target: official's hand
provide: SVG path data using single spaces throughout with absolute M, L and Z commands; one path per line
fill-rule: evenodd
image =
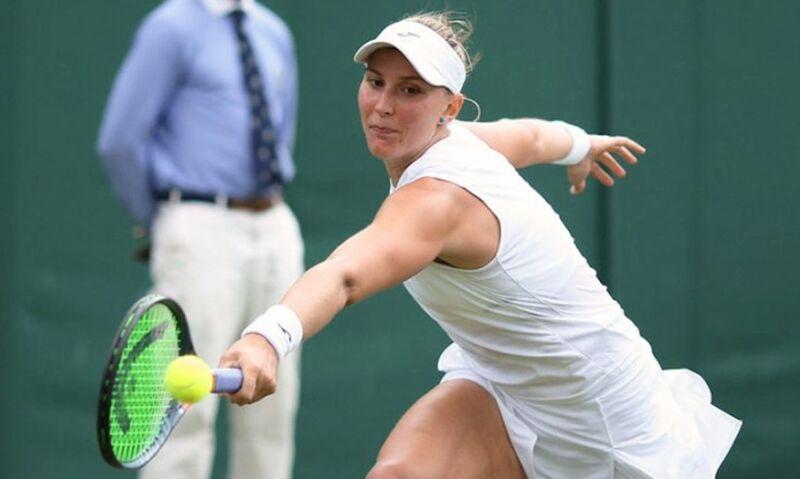
M 230 401 L 238 405 L 243 405 L 255 402 L 275 392 L 277 385 L 277 378 L 278 358 L 275 349 L 265 338 L 257 334 L 247 334 L 232 345 L 221 357 L 219 367 L 224 368 L 240 368 L 243 374 L 243 379 L 241 388 L 238 392 L 228 395 Z
M 578 195 L 586 189 L 586 179 L 590 174 L 602 184 L 608 187 L 614 186 L 614 179 L 608 172 L 619 178 L 626 176 L 626 170 L 619 164 L 617 157 L 634 166 L 638 161 L 637 156 L 645 153 L 645 148 L 629 138 L 620 136 L 589 135 L 590 141 L 590 149 L 586 156 L 581 162 L 567 167 L 568 179 L 571 185 L 570 190 L 571 194 Z

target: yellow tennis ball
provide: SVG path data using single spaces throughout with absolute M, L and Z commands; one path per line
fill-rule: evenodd
M 194 355 L 186 355 L 173 360 L 168 367 L 165 373 L 164 383 L 167 390 L 174 399 L 188 403 L 194 403 L 200 400 L 212 391 L 213 379 L 211 371 L 208 365 L 200 358 Z

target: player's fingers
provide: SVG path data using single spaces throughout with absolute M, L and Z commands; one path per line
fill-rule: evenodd
M 595 162 L 592 166 L 591 173 L 599 182 L 605 186 L 609 187 L 613 186 L 614 182 L 613 178 L 606 172 Z
M 231 403 L 235 404 L 240 406 L 248 404 L 247 398 L 243 395 L 241 388 L 240 391 L 235 393 L 230 393 L 225 395 Z
M 247 363 L 246 359 L 235 354 L 224 355 L 220 362 L 220 367 L 239 368 L 242 373 L 242 382 L 239 390 L 233 393 L 227 394 L 229 401 L 235 404 L 240 405 L 249 404 L 252 400 L 257 380 L 258 370 Z
M 623 177 L 627 174 L 625 170 L 610 153 L 605 152 L 597 159 L 607 168 L 615 175 L 619 177 Z
M 570 193 L 575 196 L 579 195 L 584 191 L 586 186 L 586 182 L 585 181 L 581 181 L 576 184 L 571 185 L 570 189 Z
M 277 381 L 275 375 L 269 373 L 262 368 L 258 377 L 256 395 L 255 400 L 259 399 L 272 394 L 276 391 L 277 387 Z
M 643 154 L 647 151 L 645 148 L 635 141 L 629 138 L 625 137 L 616 137 L 616 141 L 617 145 L 631 150 L 637 154 Z
M 227 350 L 220 358 L 218 365 L 219 368 L 233 368 L 237 367 L 237 360 L 235 354 Z
M 631 153 L 631 152 L 627 147 L 623 146 L 617 146 L 614 150 L 617 154 L 630 164 L 637 164 L 638 160 L 635 155 Z
M 221 368 L 236 368 L 242 370 L 242 383 L 239 391 L 232 393 L 226 394 L 230 402 L 239 405 L 247 404 L 247 391 L 252 380 L 241 365 L 239 352 L 234 346 L 223 354 L 220 359 L 218 367 Z
M 251 368 L 242 368 L 243 378 L 241 389 L 233 396 L 233 402 L 239 405 L 243 405 L 253 403 L 258 383 L 258 370 Z

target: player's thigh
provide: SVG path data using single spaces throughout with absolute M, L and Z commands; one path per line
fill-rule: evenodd
M 380 450 L 376 464 L 368 475 L 368 479 L 401 478 L 405 479 L 448 478 L 525 478 L 524 474 L 511 444 L 495 399 L 481 386 L 469 380 L 457 379 L 440 384 L 416 402 L 400 420 Z

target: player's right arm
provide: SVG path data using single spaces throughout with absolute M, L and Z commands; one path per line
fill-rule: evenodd
M 171 19 L 160 16 L 155 13 L 148 17 L 141 25 L 131 48 L 117 75 L 110 95 L 107 102 L 97 142 L 97 149 L 114 189 L 137 224 L 147 228 L 156 209 L 149 183 L 149 172 L 148 149 L 159 117 L 164 111 L 177 85 L 182 65 L 182 34 Z
M 414 275 L 440 256 L 455 262 L 466 258 L 463 235 L 454 235 L 459 226 L 465 222 L 466 210 L 471 203 L 461 195 L 470 195 L 466 191 L 450 183 L 425 177 L 401 188 L 387 198 L 371 224 L 341 244 L 326 260 L 310 269 L 289 289 L 280 303 L 293 311 L 301 321 L 304 338 L 309 338 L 325 327 L 339 311 L 380 291 L 398 284 Z M 238 404 L 251 403 L 273 392 L 276 386 L 277 353 L 260 334 L 247 334 L 227 350 L 220 362 L 220 367 L 239 367 L 243 372 L 243 385 L 238 393 L 231 395 L 231 400 Z M 487 258 L 474 256 L 468 260 L 490 260 L 496 249 L 490 243 L 473 249 Z

